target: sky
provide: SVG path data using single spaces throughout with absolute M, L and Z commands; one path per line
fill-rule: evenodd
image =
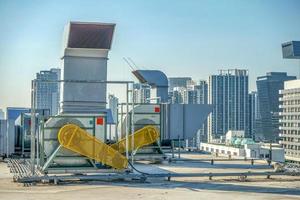
M 135 80 L 130 71 L 128 65 L 124 62 L 123 57 L 130 57 L 140 69 L 160 69 L 168 76 L 191 76 L 194 80 L 207 79 L 209 75 L 216 74 L 219 69 L 237 68 L 249 70 L 249 90 L 256 90 L 255 78 L 271 71 L 284 71 L 291 75 L 300 75 L 300 61 L 283 59 L 281 51 L 281 43 L 292 40 L 300 40 L 300 1 L 296 0 L 168 0 L 110 0 L 51 0 L 46 1 L 34 0 L 0 0 L 0 108 L 4 109 L 9 106 L 30 106 L 30 85 L 37 72 L 55 67 L 61 67 L 62 39 L 63 27 L 70 21 L 82 21 L 116 23 L 116 28 L 108 63 L 108 80 Z M 119 93 L 120 88 L 109 87 L 109 93 Z

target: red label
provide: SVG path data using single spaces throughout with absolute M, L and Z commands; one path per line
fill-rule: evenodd
M 154 111 L 157 113 L 160 112 L 160 107 L 155 107 Z
M 99 125 L 103 125 L 104 121 L 103 117 L 98 117 L 96 120 L 96 124 Z

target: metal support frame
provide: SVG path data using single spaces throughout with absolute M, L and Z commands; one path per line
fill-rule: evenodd
M 35 175 L 35 132 L 36 134 L 35 125 L 35 110 L 36 104 L 35 106 L 36 100 L 36 80 L 32 80 L 31 87 L 31 171 L 32 175 Z
M 132 100 L 131 105 L 132 109 L 131 110 L 131 133 L 133 134 L 135 130 L 133 129 L 135 129 L 134 124 L 134 108 L 135 104 L 134 97 L 134 92 L 133 87 L 134 87 L 132 84 L 131 93 L 131 102 Z M 134 156 L 136 152 L 137 151 L 132 151 L 131 154 L 131 164 L 134 165 Z M 130 137 L 132 138 L 131 142 L 131 146 L 133 149 L 134 145 L 134 137 Z
M 129 108 L 129 84 L 132 84 L 132 88 L 133 88 L 134 81 L 94 81 L 74 80 L 59 80 L 55 81 L 49 80 L 38 80 L 34 79 L 31 83 L 31 153 L 30 155 L 31 165 L 30 167 L 32 175 L 35 175 L 36 153 L 36 148 L 39 148 L 39 140 L 44 138 L 38 137 L 38 140 L 36 144 L 36 130 L 35 119 L 36 111 L 35 113 L 36 103 L 36 92 L 37 82 L 50 83 L 79 83 L 88 84 L 92 83 L 109 84 L 117 84 L 126 85 L 126 115 L 128 120 Z M 128 123 L 126 123 L 126 156 L 128 160 L 129 158 L 128 148 L 129 143 L 128 138 L 129 132 Z M 41 163 L 43 164 L 43 169 L 46 169 L 52 161 L 59 150 L 60 148 L 59 146 L 51 156 L 51 160 L 50 158 L 45 164 Z M 132 89 L 132 109 L 133 107 L 134 109 L 133 91 Z M 134 123 L 132 126 L 132 130 L 134 130 Z M 118 135 L 117 131 L 115 135 Z M 132 156 L 131 155 L 133 161 L 133 154 Z M 44 148 L 43 146 L 42 149 Z
M 45 171 L 50 165 L 58 153 L 62 147 L 60 144 L 51 155 L 48 159 L 46 163 L 43 165 L 42 170 Z
M 19 178 L 17 181 L 23 183 L 32 183 L 46 181 L 70 181 L 79 180 L 83 181 L 90 180 L 117 180 L 129 178 L 133 180 L 139 179 L 144 181 L 148 178 L 166 178 L 169 182 L 173 176 L 174 178 L 187 177 L 207 177 L 210 181 L 214 177 L 238 177 L 239 179 L 243 178 L 244 180 L 248 177 L 253 176 L 265 176 L 268 180 L 272 176 L 300 176 L 300 173 L 282 172 L 238 172 L 218 173 L 214 173 L 208 172 L 210 173 L 170 173 L 148 174 L 124 173 L 99 174 L 87 175 L 75 175 L 53 176 L 36 176 Z
M 162 108 L 162 104 L 137 103 L 134 101 L 133 90 L 129 89 L 129 93 L 132 93 L 131 100 L 132 98 L 131 104 L 130 102 L 131 111 L 127 113 L 127 104 L 123 103 L 119 103 L 118 106 L 120 112 L 118 112 L 118 117 L 119 115 L 121 119 L 125 118 L 123 117 L 126 116 L 125 125 L 127 124 L 130 125 L 130 128 L 125 126 L 125 130 L 126 129 L 130 130 L 131 134 L 132 133 L 136 130 L 135 129 L 134 117 L 140 114 L 142 113 L 138 113 L 135 113 L 134 108 L 135 106 L 140 105 L 156 105 L 160 106 L 160 109 L 163 110 Z M 160 141 L 157 141 L 156 144 L 158 147 L 152 147 L 152 149 L 155 148 L 159 155 L 155 153 L 153 154 L 148 154 L 147 152 L 147 155 L 137 154 L 138 150 L 134 151 L 129 152 L 129 159 L 133 165 L 135 160 L 147 160 L 147 161 L 155 159 L 155 161 L 160 160 L 164 160 L 166 159 L 160 145 Z M 123 120 L 122 120 L 120 122 L 121 129 L 124 130 Z M 160 131 L 161 133 L 163 128 L 161 123 L 160 124 L 154 124 L 160 126 Z M 133 136 L 130 144 L 130 145 L 134 146 L 134 140 Z M 158 115 L 160 116 L 160 122 L 161 122 L 162 116 L 161 117 L 162 113 L 161 111 Z M 145 150 L 146 147 L 141 148 Z M 143 113 L 144 114 L 151 114 L 149 113 Z M 159 136 L 162 137 L 162 135 Z M 161 140 L 161 139 L 162 138 L 158 139 Z M 155 113 L 150 113 L 153 114 Z

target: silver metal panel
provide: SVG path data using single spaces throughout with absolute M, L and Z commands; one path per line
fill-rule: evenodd
M 168 108 L 168 113 L 167 112 L 168 120 L 167 124 L 168 130 L 166 135 L 168 137 L 163 139 L 176 139 L 180 138 L 182 139 L 184 134 L 183 119 L 184 121 L 183 110 L 183 104 L 168 104 L 167 106 Z
M 165 139 L 190 139 L 194 137 L 203 124 L 207 118 L 208 114 L 212 111 L 213 106 L 206 104 L 166 104 L 166 109 L 167 118 L 165 123 L 167 128 L 166 130 Z
M 111 46 L 115 24 L 94 23 L 72 22 L 68 24 L 65 30 L 63 46 L 63 55 L 62 57 L 63 61 L 62 80 L 63 80 L 61 92 L 61 113 L 100 113 L 102 109 L 106 109 L 106 85 L 105 81 L 107 81 L 107 60 L 108 52 Z M 90 83 L 85 83 L 65 82 L 69 80 L 70 81 L 89 81 Z M 95 81 L 99 82 L 103 81 L 105 83 L 91 83 L 91 82 Z
M 185 139 L 189 139 L 194 138 L 199 128 L 201 128 L 203 124 L 206 120 L 209 114 L 212 110 L 214 108 L 210 105 L 198 104 L 184 104 L 184 137 Z
M 106 108 L 106 83 L 79 83 L 69 82 L 71 83 L 64 82 L 62 89 L 62 113 L 99 113 L 101 110 Z M 63 80 L 73 80 L 96 81 L 107 81 L 107 58 L 96 58 L 76 57 L 72 57 L 68 56 L 64 58 Z

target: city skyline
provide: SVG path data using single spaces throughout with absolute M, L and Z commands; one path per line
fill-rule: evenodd
M 3 30 L 0 34 L 0 82 L 2 86 L 0 96 L 0 108 L 4 109 L 9 106 L 30 106 L 30 82 L 37 71 L 50 69 L 52 67 L 61 67 L 61 45 L 60 38 L 62 34 L 64 25 L 69 21 L 95 21 L 112 22 L 117 24 L 112 49 L 109 56 L 108 75 L 108 80 L 136 80 L 131 76 L 131 71 L 124 61 L 122 57 L 131 57 L 140 68 L 162 69 L 169 77 L 178 76 L 190 76 L 194 79 L 205 79 L 219 69 L 238 68 L 249 70 L 249 91 L 255 90 L 255 78 L 271 71 L 281 71 L 286 72 L 290 75 L 298 75 L 299 62 L 295 60 L 283 61 L 281 53 L 281 43 L 291 40 L 299 40 L 300 28 L 293 19 L 300 18 L 298 10 L 300 1 L 257 1 L 247 2 L 225 1 L 191 1 L 187 3 L 175 1 L 171 4 L 165 1 L 136 2 L 130 5 L 120 1 L 118 5 L 100 1 L 79 2 L 75 0 L 72 4 L 72 9 L 66 12 L 69 7 L 68 1 L 58 3 L 54 1 L 41 4 L 34 1 L 23 2 L 3 1 L 0 4 L 0 15 L 3 20 Z M 9 12 L 16 9 L 20 12 Z M 114 11 L 115 15 L 109 15 Z M 19 77 L 11 81 L 15 76 Z

